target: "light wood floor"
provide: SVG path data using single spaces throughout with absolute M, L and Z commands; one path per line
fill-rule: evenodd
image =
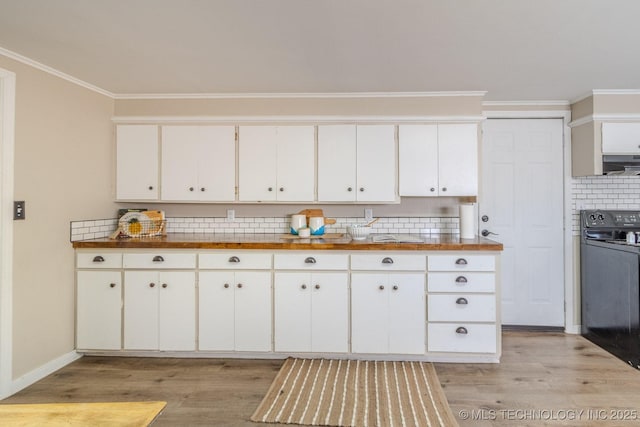
M 545 332 L 508 332 L 503 334 L 503 356 L 501 364 L 434 364 L 454 414 L 459 417 L 460 426 L 540 426 L 544 425 L 629 426 L 640 425 L 640 372 L 579 336 Z M 163 400 L 169 404 L 152 426 L 260 426 L 247 420 L 264 396 L 282 361 L 246 360 L 126 358 L 84 357 L 0 403 L 34 403 Z M 634 420 L 617 421 L 610 419 L 616 416 L 625 416 Z

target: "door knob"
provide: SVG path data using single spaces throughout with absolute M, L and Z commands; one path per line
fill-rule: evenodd
M 489 230 L 485 229 L 484 228 L 481 232 L 481 235 L 484 237 L 486 237 L 490 235 L 499 235 L 496 233 L 490 232 Z
M 489 221 L 489 217 L 487 215 L 483 215 L 481 218 L 482 222 L 486 222 L 485 223 Z

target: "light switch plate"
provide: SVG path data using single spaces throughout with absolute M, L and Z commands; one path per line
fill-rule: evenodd
M 235 220 L 235 210 L 233 209 L 228 209 L 227 212 L 227 219 L 228 221 L 232 221 Z
M 364 211 L 365 220 L 370 221 L 373 219 L 373 213 L 371 208 L 365 208 Z

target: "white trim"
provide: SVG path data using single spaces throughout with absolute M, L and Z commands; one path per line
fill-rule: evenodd
M 588 115 L 575 120 L 576 121 L 572 121 L 567 125 L 571 128 L 580 126 L 594 122 L 594 116 L 592 115 Z
M 84 81 L 58 70 L 36 61 L 4 48 L 0 47 L 0 54 L 9 58 L 30 66 L 80 86 L 103 95 L 114 98 L 114 94 L 101 88 Z
M 83 356 L 75 351 L 73 351 L 59 357 L 20 377 L 13 381 L 11 389 L 11 394 L 14 394 L 42 379 L 65 366 L 82 357 Z
M 640 113 L 625 113 L 621 114 L 595 114 L 582 117 L 576 120 L 569 123 L 569 127 L 575 127 L 583 125 L 592 122 L 598 121 L 615 122 L 636 121 L 640 121 Z
M 640 95 L 640 89 L 594 89 L 592 92 L 593 95 Z
M 323 93 L 319 92 L 303 93 L 191 93 L 181 93 L 119 94 L 113 94 L 114 98 L 119 100 L 128 99 L 134 99 L 138 100 L 145 99 L 247 99 L 270 98 L 403 98 L 426 97 L 482 97 L 486 95 L 487 91 L 444 91 L 440 92 L 435 91 L 431 92 L 331 92 Z
M 546 101 L 483 101 L 482 104 L 484 106 L 494 106 L 507 107 L 522 106 L 529 107 L 552 106 L 556 107 L 559 106 L 570 106 L 570 102 L 565 100 L 550 100 Z
M 413 122 L 417 123 L 428 122 L 470 122 L 477 123 L 484 120 L 485 116 L 361 116 L 357 115 L 351 116 L 331 116 L 327 115 L 325 116 L 116 116 L 112 117 L 112 121 L 117 124 L 137 124 L 190 123 L 233 123 L 237 124 L 248 123 L 342 123 L 402 123 Z
M 563 224 L 564 228 L 563 242 L 564 248 L 564 283 L 565 305 L 565 333 L 580 333 L 580 326 L 574 320 L 576 309 L 580 302 L 574 290 L 573 241 L 572 182 L 571 167 L 571 130 L 569 126 L 571 119 L 571 112 L 567 110 L 550 111 L 485 111 L 486 118 L 559 118 L 563 120 L 563 140 L 564 196 L 563 208 L 564 212 Z
M 12 313 L 13 251 L 13 228 L 12 205 L 14 194 L 14 173 L 15 119 L 15 97 L 16 79 L 15 74 L 0 68 L 0 128 L 2 133 L 0 137 L 0 266 L 0 400 L 9 395 L 12 376 L 12 345 L 13 341 L 12 332 Z

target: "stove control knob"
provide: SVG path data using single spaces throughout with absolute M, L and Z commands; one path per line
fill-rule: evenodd
M 592 221 L 595 221 L 596 219 L 596 215 L 592 213 L 592 214 L 589 215 L 589 219 Z
M 604 219 L 604 215 L 600 213 L 599 215 L 598 213 L 597 219 L 601 221 L 605 220 Z

